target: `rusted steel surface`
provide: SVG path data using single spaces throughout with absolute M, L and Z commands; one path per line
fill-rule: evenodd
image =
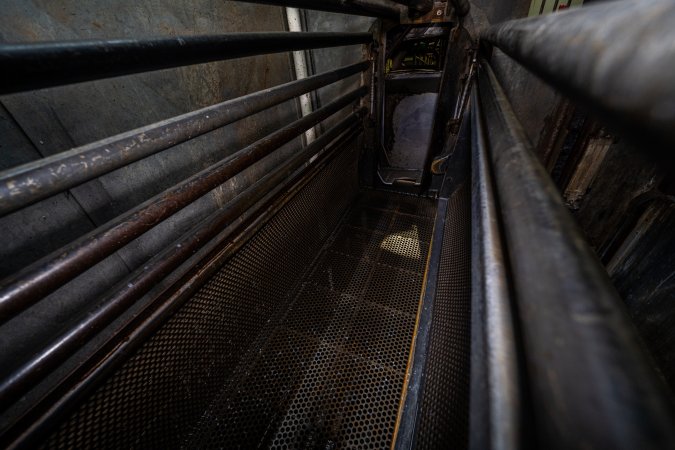
M 274 188 L 284 183 L 286 179 L 312 156 L 326 147 L 331 141 L 358 124 L 358 114 L 352 114 L 322 135 L 310 145 L 245 191 L 222 209 L 217 210 L 203 221 L 200 225 L 189 231 L 171 246 L 159 253 L 128 277 L 120 282 L 112 293 L 97 301 L 98 307 L 88 313 L 84 319 L 24 363 L 8 377 L 0 382 L 0 403 L 8 404 L 16 400 L 17 396 L 36 382 L 42 374 L 46 373 L 66 358 L 84 342 L 105 327 L 134 302 L 151 289 L 164 277 L 217 235 L 248 209 Z
M 669 0 L 649 0 L 638 2 L 622 0 L 596 4 L 563 12 L 508 22 L 492 27 L 482 34 L 483 39 L 493 44 L 561 91 L 580 101 L 602 117 L 617 130 L 643 143 L 648 141 L 662 148 L 675 144 L 675 84 L 675 46 L 669 45 L 675 38 L 675 3 Z
M 373 41 L 369 33 L 287 33 L 271 32 L 267 33 L 236 33 L 208 36 L 187 36 L 141 40 L 129 39 L 46 42 L 26 44 L 0 44 L 0 64 L 4 68 L 0 77 L 0 94 L 4 94 L 130 74 L 256 55 L 337 46 L 364 44 Z
M 163 150 L 194 138 L 307 92 L 317 89 L 368 69 L 370 62 L 364 61 L 304 79 L 291 82 L 211 106 L 133 130 L 14 168 L 0 174 L 0 216 L 94 178 Z
M 533 414 L 537 419 L 536 446 L 555 449 L 585 448 L 648 449 L 666 448 L 675 442 L 674 413 L 666 389 L 644 353 L 630 320 L 625 313 L 621 301 L 600 264 L 564 206 L 554 185 L 535 156 L 494 74 L 487 63 L 483 64 L 478 87 L 487 127 L 489 151 L 497 189 L 519 313 Z
M 3 281 L 0 293 L 0 320 L 4 321 L 34 303 L 47 294 L 88 269 L 131 241 L 235 175 L 271 153 L 277 148 L 366 94 L 367 88 L 361 87 L 343 96 L 335 101 L 226 158 L 152 198 L 63 248 L 47 256 Z

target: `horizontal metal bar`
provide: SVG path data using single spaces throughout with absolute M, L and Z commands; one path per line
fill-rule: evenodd
M 94 303 L 98 306 L 87 314 L 79 323 L 56 339 L 49 345 L 34 354 L 8 377 L 0 382 L 0 404 L 9 405 L 13 402 L 43 376 L 67 358 L 90 338 L 98 333 L 157 284 L 162 279 L 218 234 L 275 187 L 283 183 L 288 177 L 338 136 L 358 123 L 358 114 L 352 114 L 333 127 L 287 161 L 240 194 L 225 207 L 216 211 L 202 222 L 179 238 L 174 244 L 156 255 L 128 277 L 118 283 L 111 293 Z
M 638 2 L 622 0 L 600 3 L 537 17 L 507 22 L 490 28 L 482 34 L 483 39 L 493 44 L 562 92 L 579 101 L 603 118 L 618 132 L 631 137 L 645 147 L 657 145 L 670 153 L 675 142 L 675 48 L 675 4 L 672 0 L 647 0 Z
M 399 21 L 402 13 L 407 14 L 407 9 L 393 1 L 389 0 L 239 0 L 250 3 L 256 3 L 324 11 L 347 14 L 356 15 L 385 18 L 390 20 Z
M 16 422 L 6 438 L 13 443 L 7 448 L 32 448 L 42 442 L 50 427 L 57 423 L 86 395 L 98 386 L 111 373 L 117 368 L 188 300 L 199 287 L 221 267 L 222 263 L 230 257 L 273 216 L 279 211 L 328 164 L 339 154 L 345 143 L 361 132 L 362 127 L 355 125 L 350 128 L 316 158 L 311 158 L 307 167 L 299 170 L 257 204 L 248 222 L 241 224 L 233 230 L 218 236 L 210 246 L 214 249 L 198 265 L 194 267 L 172 286 L 153 296 L 152 302 L 135 317 L 121 325 L 111 335 L 106 344 L 54 390 L 36 408 Z
M 130 74 L 257 55 L 289 51 L 372 43 L 372 35 L 368 33 L 306 33 L 270 32 L 266 33 L 237 33 L 203 36 L 189 36 L 146 39 L 126 39 L 47 42 L 20 44 L 0 44 L 0 94 L 4 94 Z
M 0 217 L 13 211 L 161 151 L 189 140 L 293 98 L 368 69 L 370 64 L 367 60 L 332 71 L 280 85 L 130 131 L 4 171 L 0 175 Z
M 497 450 L 516 450 L 524 446 L 520 436 L 522 424 L 521 415 L 522 409 L 514 320 L 507 278 L 506 260 L 501 236 L 491 170 L 487 153 L 486 131 L 476 89 L 474 85 L 471 100 L 472 166 L 472 346 L 471 384 L 470 449 L 475 450 L 490 448 Z
M 360 87 L 325 106 L 194 175 L 173 187 L 157 195 L 61 249 L 50 254 L 3 281 L 0 291 L 0 320 L 4 321 L 33 304 L 43 297 L 85 271 L 111 254 L 235 175 L 253 164 L 313 126 L 365 95 L 367 87 Z
M 536 157 L 504 93 L 488 63 L 482 62 L 478 90 L 487 130 L 487 146 L 493 169 L 519 315 L 533 416 L 536 420 L 536 447 L 558 449 L 610 448 L 617 449 L 645 449 L 668 448 L 675 440 L 674 415 L 668 392 L 650 364 L 637 334 L 603 268 L 582 236 L 549 176 Z

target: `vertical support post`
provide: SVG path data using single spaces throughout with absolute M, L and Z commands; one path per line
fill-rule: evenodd
M 298 50 L 292 52 L 296 80 L 304 79 L 308 77 L 307 59 L 304 51 Z M 286 7 L 286 14 L 289 32 L 304 32 L 299 8 Z M 301 112 L 302 117 L 306 116 L 312 112 L 312 102 L 311 93 L 306 93 L 299 97 Z M 304 140 L 305 146 L 311 144 L 316 138 L 316 130 L 314 126 L 304 133 Z

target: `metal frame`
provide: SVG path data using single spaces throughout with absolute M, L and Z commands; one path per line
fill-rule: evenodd
M 483 122 L 487 124 L 486 145 L 493 171 L 509 259 L 509 265 L 516 301 L 529 389 L 529 401 L 537 426 L 532 439 L 542 448 L 604 448 L 627 449 L 668 448 L 675 440 L 673 405 L 663 383 L 646 357 L 638 336 L 604 270 L 582 236 L 549 177 L 534 155 L 501 87 L 487 62 L 483 61 L 478 83 L 478 95 Z
M 347 138 L 361 132 L 364 109 L 358 109 L 200 223 L 117 284 L 109 293 L 95 301 L 93 310 L 20 363 L 0 381 L 0 402 L 8 408 L 41 383 L 49 385 L 44 397 L 33 398 L 15 414 L 1 439 L 15 446 L 27 446 L 118 365 L 160 325 L 174 313 L 189 290 L 195 288 L 207 276 L 218 263 L 231 255 L 331 159 Z M 220 35 L 136 40 L 103 40 L 0 45 L 2 94 L 154 70 L 269 53 L 372 43 L 371 33 L 302 33 L 237 33 Z M 372 63 L 364 61 L 260 91 L 136 129 L 5 171 L 0 174 L 0 217 L 161 151 L 307 93 L 368 70 Z M 188 178 L 0 282 L 0 322 L 7 321 L 180 210 L 313 127 L 366 96 L 368 86 L 361 86 Z M 80 361 L 74 372 L 56 375 L 62 362 L 76 357 Z M 106 329 L 106 338 L 81 354 L 80 349 Z M 374 0 L 357 3 L 387 3 Z M 143 308 L 129 309 L 140 302 Z
M 303 94 L 367 70 L 370 66 L 368 60 L 303 79 L 294 81 L 237 98 L 165 120 L 60 153 L 53 156 L 19 166 L 0 173 L 0 217 L 6 214 L 127 165 L 156 153 L 197 137 Z
M 55 289 L 63 285 L 127 244 L 229 179 L 255 163 L 315 125 L 367 94 L 367 87 L 362 86 L 308 115 L 211 166 L 157 195 L 68 245 L 46 256 L 3 281 L 0 291 L 0 320 L 6 320 L 24 310 Z
M 417 329 L 409 365 L 409 378 L 402 394 L 402 402 L 392 448 L 399 450 L 404 450 L 416 448 L 420 409 L 425 385 L 427 368 L 426 367 L 430 343 L 433 318 L 441 258 L 443 253 L 446 222 L 450 198 L 468 179 L 467 169 L 468 165 L 467 157 L 471 131 L 469 113 L 464 113 L 459 139 L 446 139 L 445 147 L 454 147 L 457 141 L 457 149 L 452 153 L 454 165 L 446 174 L 439 194 L 430 251 L 428 259 Z M 452 149 L 446 149 L 449 154 Z
M 308 183 L 339 154 L 345 144 L 362 132 L 361 118 L 366 112 L 361 108 L 338 123 L 280 167 L 238 196 L 222 211 L 215 212 L 207 223 L 185 234 L 177 243 L 196 242 L 192 233 L 215 234 L 215 238 L 209 243 L 201 242 L 210 249 L 195 265 L 159 291 L 150 293 L 151 298 L 146 307 L 116 326 L 103 344 L 83 362 L 78 369 L 56 384 L 50 394 L 16 422 L 3 438 L 10 444 L 8 448 L 30 448 L 39 443 L 46 433 L 85 396 L 102 382 L 146 341 L 149 336 L 171 317 L 190 296 L 232 256 L 253 235 L 294 197 Z M 119 290 L 107 298 L 108 303 L 98 310 L 96 315 L 80 328 L 78 339 L 87 339 L 85 326 L 96 327 L 93 331 L 98 332 L 103 322 L 110 323 L 122 305 L 110 301 L 119 302 L 134 289 L 124 289 L 129 281 L 146 277 L 146 270 L 140 269 L 118 284 Z M 54 346 L 59 352 L 72 351 L 79 341 L 67 333 L 68 341 L 56 340 Z M 175 251 L 173 246 L 152 260 L 148 265 L 157 265 L 149 270 L 164 270 L 161 256 Z M 246 219 L 229 227 L 218 227 L 247 209 Z

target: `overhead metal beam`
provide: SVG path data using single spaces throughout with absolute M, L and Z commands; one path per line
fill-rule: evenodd
M 361 44 L 372 42 L 372 35 L 368 33 L 308 33 L 271 32 L 267 33 L 237 33 L 203 36 L 184 36 L 148 39 L 124 39 L 45 42 L 25 44 L 0 44 L 0 94 L 5 94 L 156 70 L 271 53 Z
M 502 89 L 488 63 L 483 60 L 478 83 L 479 100 L 487 130 L 487 147 L 494 174 L 518 312 L 533 417 L 536 421 L 536 447 L 554 449 L 612 448 L 617 449 L 653 449 L 670 448 L 675 440 L 675 416 L 667 389 L 655 371 L 623 306 L 604 269 L 584 239 L 550 178 L 536 157 Z
M 494 45 L 562 92 L 579 101 L 603 118 L 620 133 L 627 134 L 644 146 L 657 145 L 670 153 L 675 142 L 675 47 L 675 3 L 671 0 L 644 0 L 639 2 L 621 0 L 600 3 L 537 17 L 507 22 L 490 28 L 482 34 L 482 39 Z

